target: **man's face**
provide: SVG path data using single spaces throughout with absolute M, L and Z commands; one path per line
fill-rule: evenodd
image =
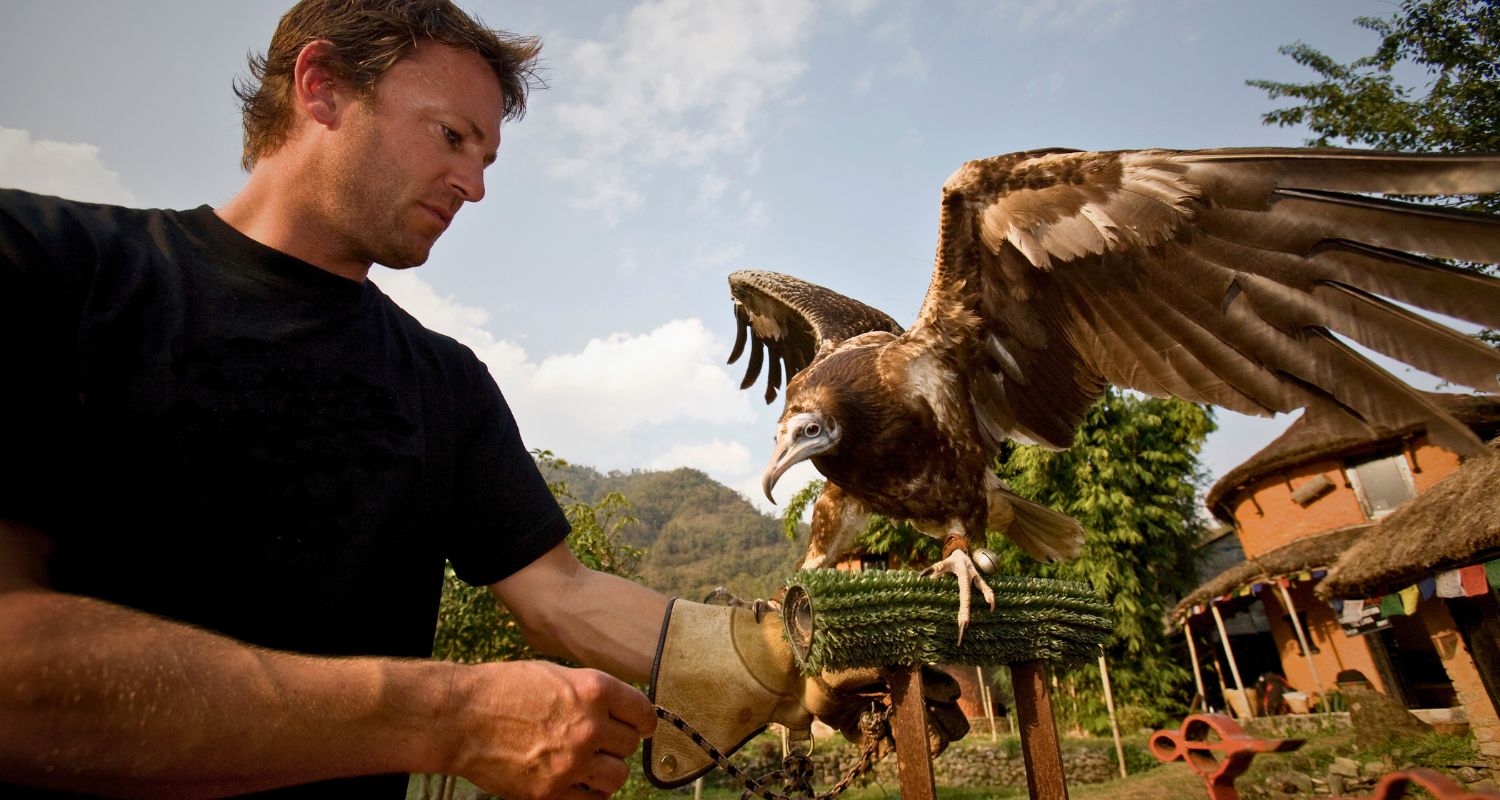
M 392 67 L 376 85 L 373 100 L 357 101 L 341 121 L 342 134 L 329 161 L 326 212 L 347 253 L 361 260 L 401 269 L 425 263 L 431 247 L 464 202 L 477 202 L 485 195 L 483 169 L 494 161 L 499 143 L 503 104 L 499 82 L 489 65 L 477 54 L 427 42 Z

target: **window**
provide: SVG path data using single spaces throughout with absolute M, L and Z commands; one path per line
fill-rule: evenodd
M 1366 516 L 1372 519 L 1383 517 L 1416 494 L 1409 467 L 1403 454 L 1399 453 L 1348 463 L 1346 473 Z

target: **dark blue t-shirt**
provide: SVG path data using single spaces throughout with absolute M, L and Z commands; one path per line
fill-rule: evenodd
M 54 540 L 50 579 L 58 590 L 92 596 L 213 630 L 261 646 L 324 655 L 428 656 L 431 650 L 444 559 L 471 584 L 488 584 L 508 576 L 562 541 L 569 527 L 519 436 L 514 419 L 485 367 L 465 346 L 422 327 L 370 282 L 352 282 L 246 238 L 204 207 L 190 211 L 133 210 L 0 190 L 0 441 L 0 517 L 30 523 Z M 329 787 L 315 796 L 345 795 Z

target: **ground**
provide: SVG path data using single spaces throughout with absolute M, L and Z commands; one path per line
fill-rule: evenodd
M 1392 768 L 1430 767 L 1454 777 L 1473 789 L 1492 779 L 1475 756 L 1470 737 L 1438 734 L 1394 739 L 1374 748 L 1357 748 L 1349 728 L 1325 730 L 1307 736 L 1307 743 L 1298 752 L 1258 756 L 1251 769 L 1235 783 L 1244 800 L 1328 796 L 1330 771 L 1337 771 L 1336 761 Z M 1181 763 L 1153 766 L 1145 752 L 1146 736 L 1127 738 L 1127 763 L 1133 766 L 1131 777 L 1100 783 L 1069 783 L 1069 795 L 1076 800 L 1202 800 L 1207 796 L 1201 779 Z M 938 796 L 944 800 L 964 800 L 1026 798 L 1026 787 L 998 786 L 961 787 L 939 784 Z M 615 797 L 621 800 L 658 800 L 693 797 L 692 785 L 673 791 L 654 790 L 640 775 L 638 757 L 632 762 L 632 779 Z M 891 800 L 899 796 L 894 780 L 854 787 L 840 796 L 849 800 Z M 997 743 L 978 733 L 956 746 L 963 748 L 1016 748 L 1014 738 L 1002 737 Z M 433 780 L 424 794 L 420 780 L 413 779 L 407 800 L 437 800 L 441 781 Z M 737 789 L 708 785 L 701 795 L 706 800 L 733 800 L 741 795 Z M 488 797 L 461 780 L 453 796 L 455 800 L 476 800 Z M 1113 759 L 1113 749 L 1109 739 L 1064 739 L 1064 748 L 1076 743 L 1107 750 Z M 1367 784 L 1351 784 L 1344 793 L 1351 796 L 1369 796 Z M 1315 790 L 1311 793 L 1296 791 L 1299 783 Z

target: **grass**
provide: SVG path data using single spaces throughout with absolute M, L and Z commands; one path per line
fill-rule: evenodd
M 1289 769 L 1313 775 L 1325 773 L 1335 757 L 1346 756 L 1361 762 L 1382 760 L 1397 769 L 1415 766 L 1450 771 L 1451 765 L 1472 762 L 1477 758 L 1471 737 L 1434 733 L 1389 740 L 1375 747 L 1357 748 L 1352 731 L 1335 729 L 1309 735 L 1305 744 L 1298 752 L 1260 755 L 1236 783 L 1243 797 L 1260 797 L 1268 779 Z M 1127 738 L 1127 765 L 1131 770 L 1130 777 L 1096 784 L 1070 783 L 1069 795 L 1076 800 L 1201 800 L 1206 796 L 1202 780 L 1182 763 L 1159 765 L 1143 753 L 1145 737 Z M 620 800 L 674 800 L 693 797 L 692 785 L 671 791 L 654 789 L 641 775 L 639 757 L 631 759 L 632 778 L 614 797 Z M 959 787 L 938 785 L 938 796 L 944 800 L 1009 800 L 1027 797 L 1026 787 Z M 893 800 L 899 796 L 898 787 L 893 783 L 856 786 L 840 796 L 849 800 Z M 1011 736 L 992 743 L 987 735 L 974 735 L 954 746 L 961 748 L 1013 748 L 1019 746 Z M 707 800 L 734 800 L 740 796 L 740 790 L 707 785 L 701 796 Z M 1065 739 L 1064 746 L 1080 745 L 1107 749 L 1113 759 L 1113 742 L 1107 738 Z M 475 790 L 462 781 L 455 798 L 473 798 Z M 421 796 L 414 781 L 407 797 L 416 800 Z M 817 786 L 820 792 L 830 787 Z

